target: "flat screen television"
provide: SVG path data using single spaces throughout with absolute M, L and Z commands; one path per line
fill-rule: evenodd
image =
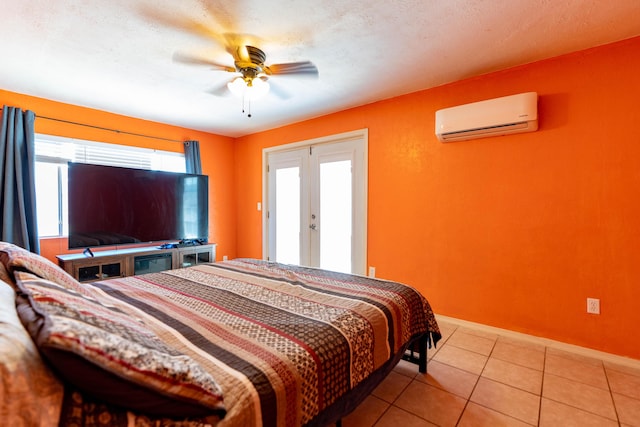
M 144 243 L 166 242 L 186 240 L 191 242 L 206 243 L 208 239 L 208 176 L 76 163 L 68 163 L 68 194 L 69 248 L 83 248 Z

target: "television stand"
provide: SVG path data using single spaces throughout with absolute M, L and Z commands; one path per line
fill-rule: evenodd
M 124 249 L 100 251 L 93 251 L 93 256 L 88 256 L 83 253 L 57 255 L 58 264 L 68 273 L 80 282 L 88 282 L 135 275 L 191 266 L 202 263 L 215 262 L 216 250 L 216 244 L 207 244 L 184 247 L 162 248 L 157 246 L 128 248 Z

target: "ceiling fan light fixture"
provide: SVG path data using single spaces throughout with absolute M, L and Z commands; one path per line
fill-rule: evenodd
M 246 80 L 242 77 L 238 77 L 226 85 L 233 95 L 237 97 L 242 98 L 248 101 L 259 99 L 268 93 L 270 86 L 268 83 L 259 78 L 257 78 Z
M 266 95 L 269 91 L 270 87 L 269 83 L 259 78 L 255 78 L 250 82 L 252 83 L 247 85 L 247 90 L 249 90 L 251 99 L 257 99 L 262 97 Z
M 227 86 L 230 91 L 234 96 L 238 97 L 242 97 L 246 88 L 246 84 L 242 77 L 238 77 L 231 81 L 232 82 L 227 83 Z

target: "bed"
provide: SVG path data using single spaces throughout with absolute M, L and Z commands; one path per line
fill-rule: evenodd
M 428 301 L 410 286 L 388 281 L 252 259 L 239 259 L 81 285 L 53 263 L 10 244 L 0 243 L 0 348 L 2 352 L 2 405 L 0 419 L 14 419 L 30 425 L 229 426 L 324 426 L 333 424 L 353 410 L 410 350 L 422 349 L 420 370 L 426 370 L 426 347 L 440 340 L 440 331 Z

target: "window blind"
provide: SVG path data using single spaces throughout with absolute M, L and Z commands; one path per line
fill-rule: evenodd
M 58 137 L 46 135 L 36 135 L 36 152 L 37 160 L 52 163 L 62 163 L 73 162 L 143 169 L 160 170 L 179 172 L 185 172 L 184 154 L 144 148 Z

